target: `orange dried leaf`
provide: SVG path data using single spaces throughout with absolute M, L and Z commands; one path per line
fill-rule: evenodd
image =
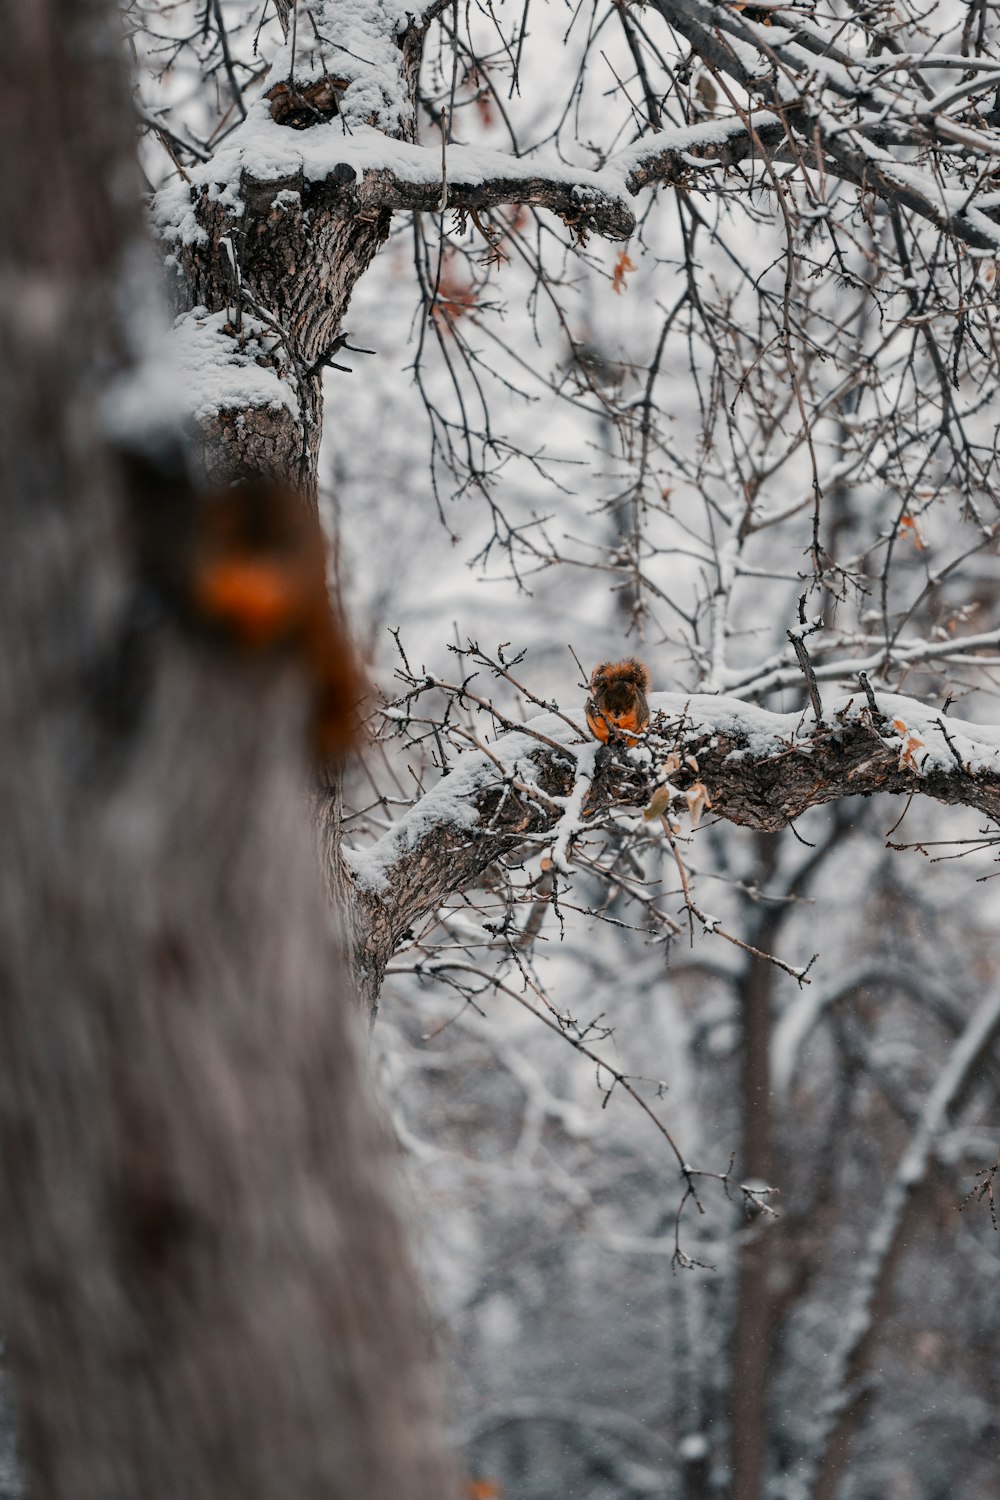
M 718 100 L 717 91 L 710 77 L 706 74 L 701 74 L 696 81 L 695 88 L 698 97 L 708 114 L 714 115 Z
M 614 268 L 612 280 L 612 290 L 619 295 L 626 290 L 625 273 L 636 271 L 637 267 L 632 261 L 624 249 L 619 254 Z
M 669 808 L 671 797 L 671 789 L 667 786 L 660 786 L 653 794 L 643 813 L 644 820 L 653 821 L 665 815 Z
M 915 761 L 915 752 L 924 746 L 924 741 L 911 733 L 906 739 L 900 752 L 899 769 L 917 769 Z
M 712 802 L 709 792 L 702 782 L 695 782 L 687 791 L 685 795 L 688 806 L 692 827 L 697 827 L 703 812 L 712 807 Z
M 475 286 L 461 279 L 452 272 L 445 270 L 441 276 L 435 297 L 430 309 L 430 314 L 442 332 L 447 332 L 450 324 L 453 324 L 475 307 L 477 299 L 477 290 Z
M 893 726 L 901 736 L 903 741 L 900 751 L 898 769 L 917 769 L 915 758 L 916 751 L 924 746 L 924 741 L 911 731 L 902 719 L 895 717 L 892 721 Z
M 466 1482 L 465 1490 L 466 1500 L 501 1500 L 502 1492 L 500 1485 L 496 1482 L 488 1479 L 477 1479 Z
M 900 535 L 908 534 L 912 539 L 918 551 L 923 551 L 927 549 L 927 544 L 918 520 L 908 512 L 903 514 L 900 523 Z

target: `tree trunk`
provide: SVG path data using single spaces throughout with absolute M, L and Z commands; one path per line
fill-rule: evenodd
M 6 520 L 0 559 L 0 714 L 4 726 L 0 781 L 0 1139 L 6 1218 L 0 1249 L 4 1326 L 31 1489 L 46 1500 L 277 1500 L 442 1500 L 455 1490 L 440 1447 L 428 1326 L 390 1194 L 391 1151 L 367 1088 L 342 961 L 316 870 L 304 770 L 305 689 L 293 659 L 249 657 L 187 629 L 143 590 L 129 546 L 125 473 L 103 434 L 110 387 L 136 338 L 141 226 L 111 0 L 34 0 L 9 14 L 0 88 L 2 249 L 0 465 Z
M 767 1445 L 767 1409 L 773 1317 L 772 1268 L 776 1240 L 759 1221 L 748 1233 L 740 1248 L 732 1368 L 732 1500 L 762 1500 Z M 772 1120 L 769 1053 L 775 968 L 767 959 L 750 955 L 742 991 L 742 1174 L 748 1179 L 770 1184 Z M 763 910 L 750 941 L 764 953 L 771 952 L 785 909 L 780 906 Z M 772 835 L 758 834 L 759 865 L 758 885 L 765 889 L 775 871 L 778 840 Z

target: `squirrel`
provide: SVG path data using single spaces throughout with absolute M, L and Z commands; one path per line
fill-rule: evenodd
M 280 650 L 299 657 L 312 688 L 314 748 L 321 762 L 336 758 L 353 746 L 357 736 L 355 709 L 366 693 L 342 617 L 332 606 L 327 587 L 325 542 L 317 513 L 293 488 L 267 479 L 256 479 L 204 497 L 187 567 L 187 602 L 198 621 L 250 655 Z
M 588 726 L 595 737 L 606 744 L 611 737 L 623 739 L 631 747 L 637 743 L 636 735 L 646 728 L 650 718 L 647 696 L 651 681 L 649 669 L 638 658 L 631 657 L 622 661 L 603 663 L 595 668 L 590 679 L 591 698 L 587 701 L 585 712 Z
M 364 681 L 340 611 L 333 607 L 327 588 L 325 540 L 315 507 L 287 483 L 266 475 L 247 476 L 240 482 L 214 489 L 196 481 L 188 471 L 186 452 L 178 442 L 153 451 L 123 449 L 124 476 L 131 506 L 139 575 L 180 624 L 245 658 L 298 658 L 307 680 L 312 704 L 312 748 L 321 766 L 338 760 L 358 743 L 357 706 L 366 694 Z

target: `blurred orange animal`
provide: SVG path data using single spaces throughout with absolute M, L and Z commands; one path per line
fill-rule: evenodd
M 646 695 L 651 681 L 648 669 L 638 658 L 631 657 L 622 661 L 603 663 L 594 669 L 590 681 L 591 697 L 585 706 L 587 725 L 598 740 L 606 743 L 613 737 L 623 739 L 627 745 L 635 745 L 639 735 L 649 722 L 649 709 Z
M 282 648 L 299 655 L 313 687 L 313 729 L 315 748 L 321 760 L 333 759 L 351 749 L 357 738 L 356 708 L 366 691 L 343 622 L 331 604 L 327 588 L 325 544 L 317 514 L 298 493 L 280 484 L 258 479 L 208 496 L 201 508 L 190 570 L 190 599 L 199 620 L 220 630 L 234 643 L 253 653 Z

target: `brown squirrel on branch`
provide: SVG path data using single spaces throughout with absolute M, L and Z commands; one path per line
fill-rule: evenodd
M 648 669 L 638 658 L 631 657 L 622 661 L 603 663 L 594 669 L 590 682 L 591 696 L 587 702 L 585 712 L 588 726 L 596 738 L 606 743 L 612 738 L 619 738 L 632 747 L 637 743 L 637 735 L 645 729 L 650 717 L 647 696 L 651 681 Z

